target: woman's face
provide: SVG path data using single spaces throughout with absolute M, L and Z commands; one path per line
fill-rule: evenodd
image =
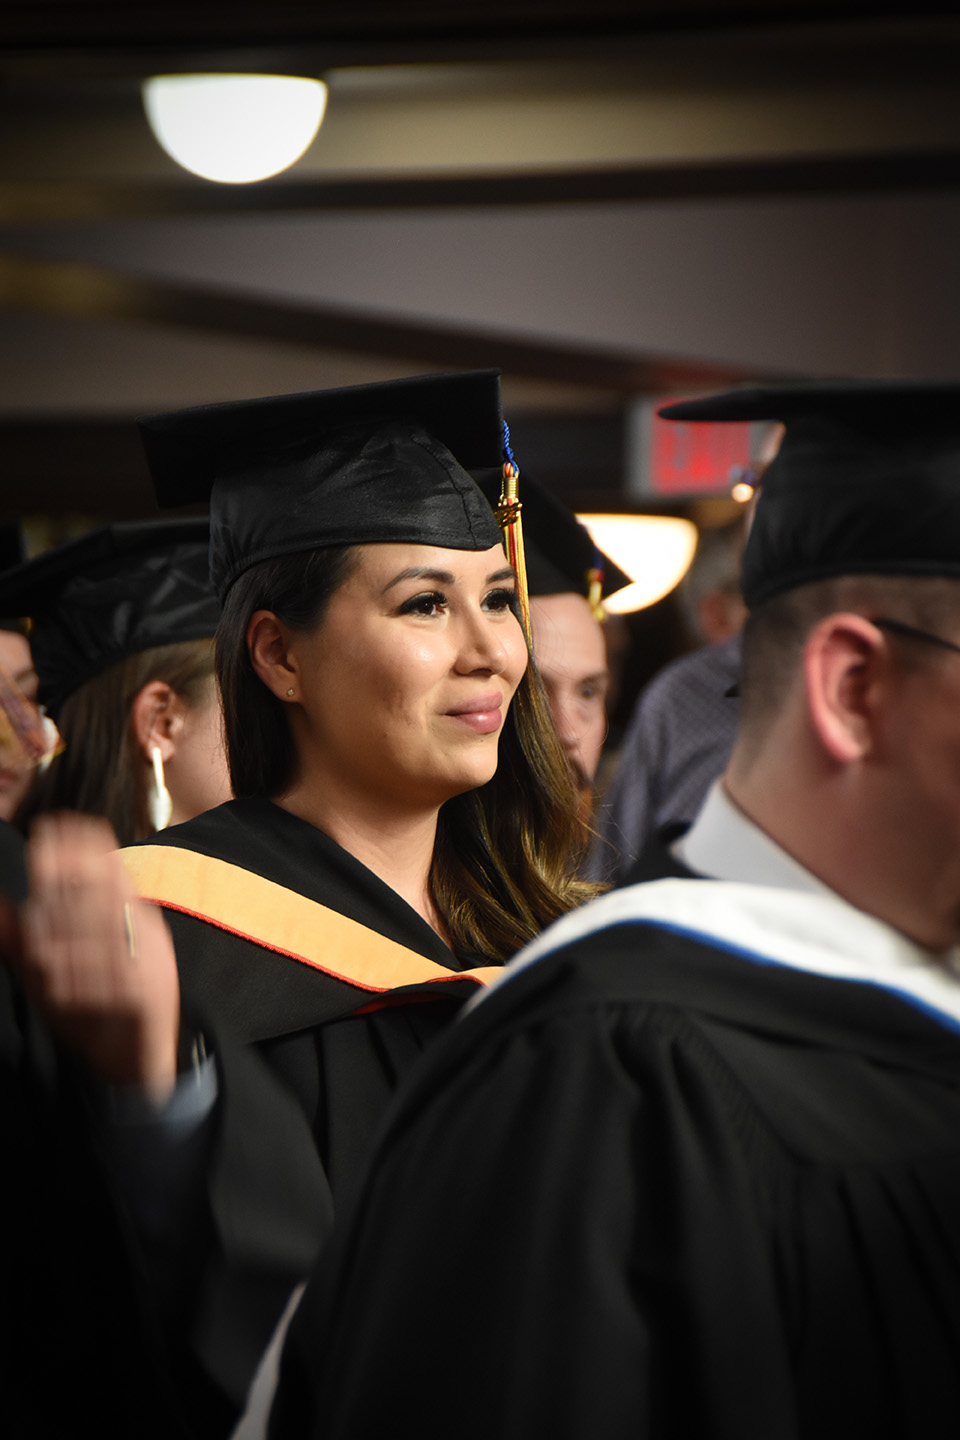
M 421 810 L 487 782 L 496 771 L 498 742 L 508 707 L 528 662 L 523 631 L 510 605 L 516 577 L 499 546 L 479 553 L 421 545 L 386 543 L 358 547 L 359 565 L 334 595 L 317 629 L 291 637 L 289 653 L 297 672 L 297 704 L 291 717 L 303 780 L 357 793 L 382 804 Z

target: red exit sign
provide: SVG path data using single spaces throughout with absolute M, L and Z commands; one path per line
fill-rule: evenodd
M 749 422 L 724 423 L 668 421 L 654 415 L 648 427 L 649 447 L 646 469 L 646 487 L 650 493 L 663 495 L 702 492 L 718 493 L 728 490 L 737 469 L 749 463 L 751 451 L 751 426 Z M 673 401 L 662 397 L 656 401 L 656 409 Z

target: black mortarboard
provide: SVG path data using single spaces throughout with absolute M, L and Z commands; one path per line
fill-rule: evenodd
M 39 699 L 54 720 L 68 695 L 120 659 L 155 646 L 214 636 L 220 612 L 208 576 L 208 528 L 206 520 L 185 519 L 104 526 L 21 564 L 0 576 L 0 611 L 31 617 L 30 644 L 39 681 Z
M 211 498 L 211 576 L 221 598 L 242 571 L 266 559 L 328 546 L 395 541 L 458 549 L 485 550 L 500 542 L 500 532 L 491 509 L 466 471 L 502 462 L 503 430 L 498 370 L 425 376 L 371 385 L 207 406 L 144 419 L 140 427 L 160 505 L 172 506 Z
M 786 429 L 779 451 L 763 475 L 763 486 L 744 554 L 742 584 L 745 602 L 752 608 L 779 593 L 816 580 L 852 573 L 960 577 L 960 383 L 851 380 L 738 388 L 715 396 L 669 405 L 659 413 L 670 420 L 709 421 L 780 420 Z
M 521 479 L 522 513 L 524 525 L 524 545 L 529 597 L 571 592 L 590 598 L 594 577 L 599 575 L 599 598 L 605 598 L 632 583 L 631 578 L 597 547 L 588 530 L 566 506 L 523 471 Z M 501 482 L 500 469 L 474 471 L 474 478 L 492 506 L 498 504 Z

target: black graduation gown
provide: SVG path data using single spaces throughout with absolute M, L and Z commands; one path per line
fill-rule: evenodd
M 885 990 L 756 962 L 651 924 L 628 923 L 593 933 L 521 970 L 441 1039 L 399 1096 L 378 1142 L 360 1200 L 329 1247 L 289 1332 L 270 1440 L 335 1440 L 411 1432 L 423 1437 L 696 1437 L 700 1440 L 942 1436 L 956 1434 L 960 1402 L 960 1034 Z
M 317 1166 L 306 1163 L 305 1126 L 277 1085 L 205 1025 L 231 1104 L 245 1112 L 256 1136 L 224 1133 L 215 1116 L 208 1127 L 204 1194 L 189 1198 L 176 1230 L 157 1253 L 145 1246 L 113 1166 L 101 1096 L 86 1074 L 57 1046 L 13 979 L 0 964 L 0 1143 L 4 1160 L 2 1252 L 0 1256 L 0 1431 L 15 1440 L 79 1440 L 89 1434 L 150 1440 L 211 1440 L 230 1431 L 255 1364 L 291 1289 L 314 1260 L 332 1223 L 332 1207 Z
M 183 983 L 205 1010 L 227 1025 L 238 1040 L 254 1046 L 296 1098 L 311 1127 L 336 1199 L 354 1184 L 380 1118 L 399 1081 L 469 997 L 496 972 L 463 964 L 424 920 L 385 883 L 318 829 L 263 798 L 231 801 L 126 853 L 140 894 L 161 902 L 172 929 Z M 181 854 L 186 866 L 169 874 L 161 871 L 168 847 Z M 196 884 L 195 868 L 202 856 L 228 865 L 205 872 Z
M 184 1435 L 155 1359 L 158 1347 L 137 1295 L 136 1272 L 124 1243 L 122 1222 L 94 1151 L 79 1094 L 78 1076 L 71 1076 L 13 979 L 0 967 L 0 1135 L 4 1164 L 2 1249 L 0 1253 L 0 1429 L 15 1440 L 50 1440 L 54 1437 L 80 1437 L 93 1415 L 104 1434 Z
M 254 1368 L 294 1285 L 312 1265 L 332 1226 L 332 1201 L 303 1116 L 274 1078 L 183 995 L 184 1030 L 203 1029 L 217 1063 L 221 1101 L 197 1138 L 206 1157 L 202 1172 L 188 1182 L 174 1229 L 148 1239 L 129 1208 L 130 1174 L 119 1175 L 104 1094 L 85 1070 L 56 1043 L 18 984 L 0 962 L 0 1152 L 4 1158 L 3 1243 L 0 1249 L 0 1431 L 13 1440 L 77 1440 L 89 1434 L 155 1440 L 213 1440 L 230 1432 Z M 16 831 L 0 822 L 0 894 L 19 903 L 27 891 L 22 841 Z M 243 1116 L 245 1124 L 225 1123 L 233 1115 Z
M 27 883 L 24 842 L 19 832 L 6 821 L 0 820 L 0 895 L 17 904 L 26 898 L 27 890 Z

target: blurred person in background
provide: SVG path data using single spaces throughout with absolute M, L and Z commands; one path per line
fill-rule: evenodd
M 631 583 L 631 578 L 597 548 L 588 531 L 562 502 L 524 472 L 522 481 L 525 552 L 533 653 L 555 725 L 587 818 L 592 813 L 594 784 L 607 732 L 606 700 L 610 679 L 605 638 L 603 601 Z M 493 507 L 497 504 L 498 475 L 477 471 L 475 477 Z
M 724 769 L 732 749 L 738 720 L 738 701 L 728 693 L 737 682 L 740 658 L 740 627 L 746 614 L 738 584 L 745 530 L 741 517 L 725 527 L 701 532 L 691 570 L 682 583 L 682 596 L 688 620 L 700 647 L 664 666 L 640 694 L 621 746 L 618 761 L 597 815 L 597 836 L 588 867 L 594 878 L 623 882 L 652 834 L 667 824 L 692 820 L 712 783 Z
M 171 938 L 159 912 L 133 897 L 107 824 L 90 816 L 39 816 L 28 844 L 29 897 L 21 836 L 8 829 L 19 850 L 0 846 L 0 1141 L 4 1157 L 4 1215 L 8 1242 L 0 1250 L 0 1364 L 4 1433 L 19 1440 L 53 1440 L 85 1434 L 158 1440 L 214 1440 L 231 1432 L 247 1381 L 286 1297 L 311 1264 L 333 1220 L 329 1194 L 311 1156 L 307 1126 L 275 1081 L 180 990 Z M 220 1086 L 245 1113 L 243 1127 L 222 1126 L 214 1103 Z
M 20 921 L 5 913 L 1 949 L 14 974 L 0 976 L 0 1091 L 10 1099 L 3 1147 L 13 1166 L 6 1194 L 20 1243 L 4 1260 L 5 1404 L 17 1435 L 70 1434 L 77 1409 L 96 1416 L 105 1433 L 210 1439 L 228 1433 L 272 1324 L 330 1228 L 332 1206 L 304 1118 L 257 1059 L 225 1041 L 218 1024 L 179 984 L 170 934 L 155 910 L 136 901 L 113 847 L 153 835 L 230 797 L 213 651 L 219 608 L 209 576 L 209 525 L 204 519 L 107 525 L 18 565 L 0 577 L 0 608 L 30 618 L 40 698 L 61 725 L 62 747 L 19 808 L 18 823 L 29 830 L 29 896 Z M 23 901 L 28 888 L 21 847 L 1 856 L 6 894 Z M 242 1126 L 220 1126 L 213 1108 L 221 1085 L 244 1116 Z M 253 1195 L 259 1224 L 247 1225 Z M 69 1218 L 57 1214 L 69 1193 Z
M 29 714 L 7 716 L 7 710 L 22 708 L 25 712 L 37 712 L 37 683 L 25 621 L 20 616 L 0 614 L 0 753 L 0 821 L 10 822 L 34 778 L 35 758 L 25 751 L 17 734 L 29 720 Z M 0 576 L 24 561 L 23 533 L 19 521 L 0 521 Z
M 15 821 L 24 831 L 34 816 L 51 810 L 69 810 L 106 817 L 121 844 L 129 844 L 222 802 L 230 794 L 214 670 L 213 639 L 220 611 L 208 577 L 208 524 L 200 519 L 107 525 L 29 560 L 0 576 L 0 612 L 28 615 L 39 699 L 60 730 L 62 747 L 19 806 Z
M 37 693 L 38 682 L 31 655 L 30 644 L 21 621 L 0 617 L 0 677 L 4 693 L 0 701 L 0 710 L 5 697 L 12 706 L 18 702 L 38 718 Z M 34 766 L 21 752 L 4 718 L 0 720 L 0 820 L 10 822 L 24 799 L 34 777 Z
M 740 587 L 742 555 L 763 473 L 778 449 L 784 431 L 781 424 L 760 427 L 755 462 L 748 468 L 755 493 L 742 515 L 720 528 L 702 530 L 692 565 L 679 590 L 688 625 L 699 647 L 666 665 L 645 688 L 637 702 L 597 818 L 598 835 L 586 868 L 592 878 L 619 884 L 646 877 L 637 866 L 647 844 L 662 829 L 690 823 L 697 814 L 712 783 L 723 773 L 733 748 L 739 717 L 736 688 L 739 675 L 742 626 L 747 614 Z

